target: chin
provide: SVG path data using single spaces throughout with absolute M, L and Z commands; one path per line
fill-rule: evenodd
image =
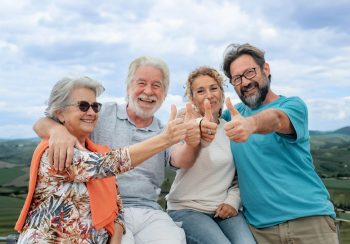
M 152 106 L 139 106 L 135 107 L 135 113 L 139 116 L 145 118 L 153 117 L 156 112 L 160 106 L 156 106 L 159 104 L 156 104 Z
M 84 128 L 81 128 L 81 130 L 88 134 L 92 133 L 93 129 L 94 131 L 95 126 L 91 126 L 90 128 L 90 126 L 88 127 L 85 126 Z

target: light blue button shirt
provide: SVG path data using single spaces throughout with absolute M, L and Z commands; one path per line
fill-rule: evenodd
M 169 163 L 169 149 L 157 154 L 144 162 L 132 170 L 117 176 L 118 184 L 124 207 L 138 207 L 143 208 L 162 209 L 157 202 L 160 192 L 160 187 L 164 179 L 164 172 L 165 168 Z M 155 116 L 151 125 L 145 128 L 137 128 L 127 115 L 126 104 L 120 105 L 113 103 L 104 103 L 100 112 L 98 123 L 90 138 L 96 143 L 109 146 L 111 148 L 123 147 L 137 143 L 159 134 L 163 129 L 163 125 Z

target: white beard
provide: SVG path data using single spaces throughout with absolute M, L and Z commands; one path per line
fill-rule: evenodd
M 156 101 L 156 103 L 153 108 L 146 110 L 140 107 L 138 103 L 138 99 L 137 98 L 135 99 L 128 99 L 128 103 L 130 108 L 134 111 L 137 116 L 144 119 L 147 119 L 154 116 L 155 112 L 159 109 L 162 104 L 162 102 Z

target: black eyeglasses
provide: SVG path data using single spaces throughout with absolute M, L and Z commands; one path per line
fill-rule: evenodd
M 259 67 L 253 67 L 255 68 L 250 68 L 244 71 L 242 75 L 237 75 L 232 77 L 231 79 L 231 83 L 235 86 L 237 86 L 241 84 L 242 82 L 242 77 L 244 77 L 249 80 L 250 80 L 256 76 L 257 74 L 256 69 Z
M 90 103 L 86 101 L 78 101 L 78 102 L 74 104 L 69 104 L 65 106 L 77 106 L 81 112 L 87 112 L 89 110 L 90 106 L 94 112 L 97 113 L 99 112 L 102 106 L 102 104 L 97 102 Z

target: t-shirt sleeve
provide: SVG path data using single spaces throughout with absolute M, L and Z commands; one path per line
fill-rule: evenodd
M 279 134 L 283 137 L 290 139 L 291 142 L 297 142 L 301 140 L 303 140 L 309 137 L 308 126 L 308 113 L 306 105 L 299 97 L 291 97 L 286 99 L 283 103 L 281 103 L 279 108 L 278 109 L 282 110 L 289 118 L 294 128 L 296 135 L 296 137 L 292 137 L 287 135 Z
M 230 121 L 231 119 L 231 115 L 229 111 L 230 110 L 225 109 L 227 110 L 225 110 L 222 112 L 222 116 L 221 117 L 226 121 Z

